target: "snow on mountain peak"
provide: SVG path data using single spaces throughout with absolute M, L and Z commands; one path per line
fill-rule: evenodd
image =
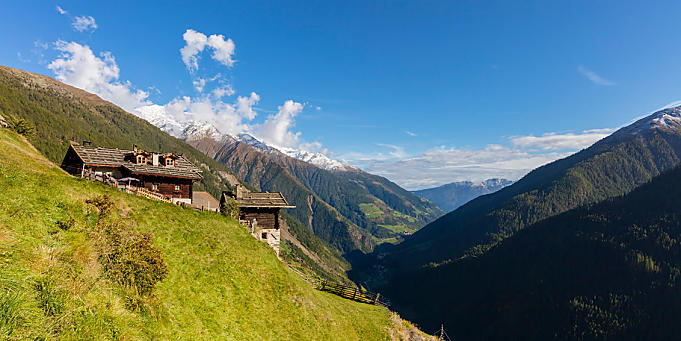
M 636 133 L 648 130 L 653 130 L 674 131 L 681 132 L 681 107 L 677 106 L 678 107 L 668 108 L 657 111 L 652 114 L 641 119 L 617 132 L 618 134 L 627 133 Z
M 135 109 L 137 116 L 145 120 L 171 135 L 177 137 L 181 136 L 186 125 L 181 123 L 170 117 L 167 114 L 164 106 L 158 105 L 148 105 Z
M 318 167 L 326 170 L 335 171 L 346 171 L 353 170 L 356 168 L 349 165 L 343 163 L 337 160 L 332 159 L 322 153 L 299 150 L 291 148 L 278 148 L 281 152 L 289 156 L 306 162 L 314 165 Z
M 184 128 L 182 133 L 182 137 L 186 139 L 195 139 L 208 137 L 213 139 L 217 141 L 221 141 L 229 135 L 223 134 L 212 124 L 208 122 L 190 121 Z
M 337 160 L 332 159 L 322 153 L 306 151 L 287 147 L 273 146 L 266 143 L 246 133 L 237 135 L 237 139 L 265 152 L 269 152 L 278 151 L 290 157 L 301 160 L 323 169 L 333 171 L 346 171 L 354 169 L 354 167 L 347 165 Z
M 219 142 L 229 138 L 237 140 L 252 146 L 264 152 L 271 152 L 278 151 L 290 157 L 298 159 L 316 166 L 323 169 L 333 171 L 346 171 L 355 170 L 356 168 L 345 164 L 337 160 L 332 159 L 322 153 L 306 151 L 292 148 L 275 146 L 270 145 L 249 134 L 245 133 L 238 134 L 236 138 L 230 135 L 221 133 L 212 123 L 194 120 L 179 122 L 168 115 L 164 107 L 159 105 L 150 105 L 136 109 L 137 115 L 171 135 L 186 140 L 195 140 L 203 138 L 210 138 Z
M 246 133 L 242 133 L 237 135 L 237 139 L 240 141 L 252 146 L 264 152 L 271 152 L 277 150 L 277 149 L 254 137 L 253 136 Z

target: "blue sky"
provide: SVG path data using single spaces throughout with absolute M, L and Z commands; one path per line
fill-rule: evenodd
M 181 118 L 208 118 L 226 132 L 247 131 L 274 144 L 319 151 L 395 181 L 409 189 L 425 188 L 457 180 L 481 180 L 495 175 L 516 179 L 532 168 L 585 147 L 633 119 L 681 98 L 681 34 L 676 14 L 681 11 L 680 2 L 572 1 L 367 2 L 363 1 L 257 2 L 148 3 L 128 2 L 5 2 L 0 18 L 0 64 L 52 76 L 98 94 L 135 113 L 138 106 L 157 105 Z M 201 48 L 194 54 L 182 55 L 181 50 L 194 42 Z

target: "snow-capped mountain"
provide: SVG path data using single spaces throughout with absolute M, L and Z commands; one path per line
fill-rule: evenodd
M 216 141 L 222 141 L 226 138 L 231 136 L 221 133 L 213 124 L 206 122 L 190 121 L 184 128 L 180 137 L 184 139 L 210 138 Z
M 493 178 L 478 182 L 464 181 L 451 183 L 434 188 L 413 191 L 413 193 L 429 200 L 441 208 L 446 211 L 452 211 L 467 202 L 481 195 L 492 193 L 497 191 L 504 187 L 514 183 L 508 179 Z
M 291 157 L 307 162 L 316 166 L 323 169 L 334 171 L 345 171 L 354 170 L 357 168 L 343 163 L 337 160 L 332 159 L 322 153 L 299 150 L 291 148 L 283 148 L 283 147 L 278 150 Z
M 242 133 L 237 135 L 237 140 L 238 140 L 245 143 L 250 145 L 264 152 L 271 152 L 279 150 L 269 145 L 268 145 L 264 142 L 256 138 L 251 135 L 244 133 Z
M 262 141 L 246 133 L 237 135 L 237 139 L 242 142 L 246 143 L 264 152 L 269 152 L 278 151 L 290 157 L 298 159 L 316 166 L 323 169 L 333 171 L 346 171 L 356 169 L 351 166 L 330 158 L 322 153 L 306 151 L 292 148 L 269 145 Z
M 137 116 L 144 119 L 169 134 L 176 137 L 180 137 L 187 125 L 191 124 L 192 122 L 181 123 L 167 115 L 166 112 L 165 107 L 160 105 L 149 105 L 135 109 Z
M 336 160 L 330 158 L 322 153 L 306 151 L 293 148 L 274 146 L 270 145 L 251 135 L 246 133 L 239 134 L 235 137 L 221 132 L 211 123 L 203 121 L 197 121 L 193 120 L 184 122 L 179 122 L 167 116 L 164 106 L 156 105 L 150 105 L 136 109 L 138 116 L 146 120 L 171 135 L 186 140 L 195 140 L 205 138 L 210 138 L 218 142 L 225 142 L 229 139 L 239 141 L 250 145 L 264 152 L 272 153 L 277 151 L 286 155 L 306 162 L 323 169 L 333 171 L 346 171 L 355 170 L 356 168 Z
M 648 130 L 658 130 L 670 132 L 671 131 L 681 132 L 681 107 L 674 107 L 672 108 L 667 108 L 656 112 L 635 122 L 628 126 L 621 129 L 612 135 L 638 133 Z

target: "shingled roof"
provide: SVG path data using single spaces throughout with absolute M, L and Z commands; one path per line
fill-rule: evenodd
M 270 193 L 268 192 L 241 192 L 239 197 L 235 197 L 229 192 L 223 192 L 223 196 L 228 196 L 235 199 L 240 207 L 261 208 L 294 208 L 296 207 L 289 204 L 281 193 L 277 192 Z
M 134 174 L 154 175 L 159 176 L 179 177 L 198 180 L 202 179 L 201 170 L 196 167 L 183 156 L 179 156 L 175 161 L 175 165 L 171 167 L 170 166 L 143 164 L 136 164 L 125 159 L 127 155 L 132 155 L 135 151 L 129 150 L 97 147 L 85 145 L 80 145 L 72 144 L 71 146 L 82 161 L 89 166 L 101 166 L 124 167 Z

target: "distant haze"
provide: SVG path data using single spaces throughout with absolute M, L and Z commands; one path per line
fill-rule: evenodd
M 514 183 L 511 180 L 494 178 L 479 182 L 464 181 L 451 183 L 433 188 L 413 191 L 413 193 L 426 199 L 437 205 L 446 212 L 452 211 L 479 196 L 495 192 L 502 188 Z

